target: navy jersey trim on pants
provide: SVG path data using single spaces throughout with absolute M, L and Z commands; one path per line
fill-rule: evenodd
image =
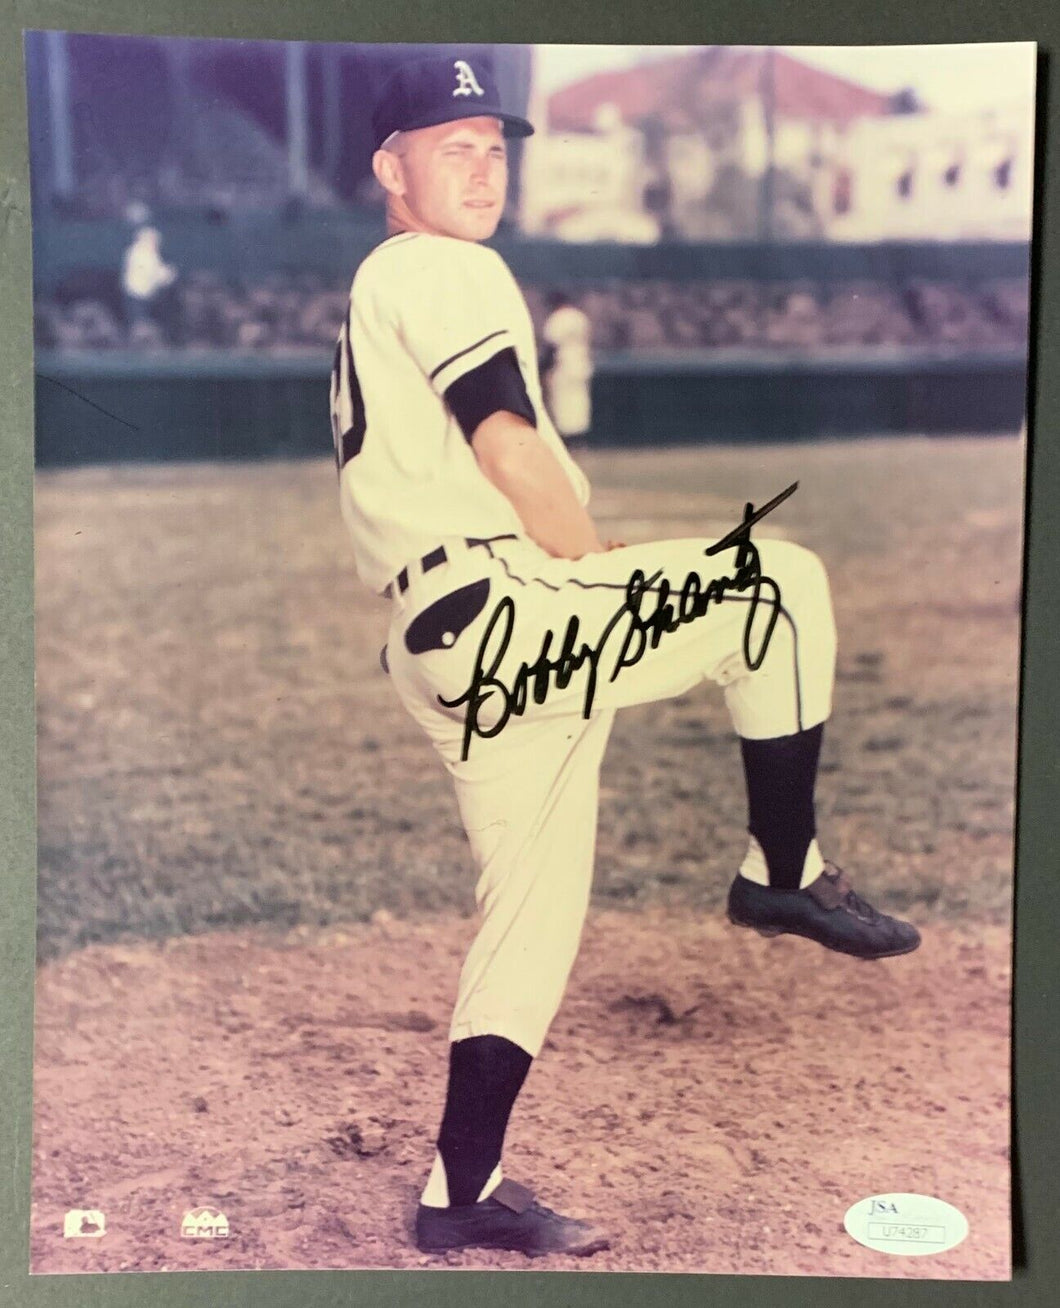
M 490 543 L 486 540 L 486 545 L 492 559 L 501 563 L 509 579 L 523 585 L 528 585 L 536 582 L 557 593 L 561 591 L 564 585 L 574 585 L 584 589 L 608 589 L 627 591 L 627 583 L 597 582 L 586 582 L 572 576 L 564 579 L 562 584 L 556 585 L 537 577 L 526 579 L 512 572 L 506 559 L 494 552 Z M 798 651 L 798 628 L 793 616 L 783 604 L 778 604 L 778 610 L 788 623 L 792 634 L 792 653 L 797 725 L 797 731 L 803 731 L 803 701 Z M 746 596 L 726 595 L 722 602 L 752 603 L 752 599 Z M 658 593 L 661 588 L 655 585 L 644 586 L 644 591 Z

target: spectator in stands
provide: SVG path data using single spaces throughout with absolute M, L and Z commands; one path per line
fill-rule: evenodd
M 549 312 L 542 330 L 545 347 L 544 355 L 543 386 L 546 403 L 556 429 L 570 447 L 582 446 L 587 443 L 591 424 L 591 382 L 593 372 L 590 319 L 582 310 L 576 307 L 564 293 L 555 290 L 547 298 Z
M 138 198 L 133 198 L 126 204 L 124 211 L 124 220 L 136 228 L 148 225 L 151 215 L 150 210 L 146 202 Z
M 155 227 L 146 226 L 138 229 L 123 258 L 122 273 L 122 289 L 131 345 L 142 343 L 144 337 L 152 338 L 158 333 L 175 345 L 174 334 L 173 295 L 167 294 L 178 276 L 176 269 L 163 261 L 160 251 L 161 235 Z

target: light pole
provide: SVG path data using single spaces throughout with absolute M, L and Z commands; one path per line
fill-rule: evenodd
M 288 165 L 288 187 L 290 195 L 300 199 L 305 197 L 308 191 L 308 131 L 306 77 L 306 46 L 304 42 L 293 41 L 285 43 L 285 76 Z
M 76 187 L 70 108 L 70 71 L 66 32 L 50 30 L 44 33 L 48 84 L 48 104 L 52 146 L 52 181 L 55 194 L 64 201 L 70 199 Z
M 770 46 L 766 48 L 761 68 L 760 87 L 766 146 L 766 158 L 760 186 L 759 207 L 759 240 L 770 243 L 774 238 L 775 131 L 776 89 L 775 48 Z

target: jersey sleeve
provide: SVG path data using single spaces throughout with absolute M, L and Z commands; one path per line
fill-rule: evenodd
M 413 243 L 402 263 L 403 278 L 412 283 L 393 287 L 392 306 L 403 343 L 437 394 L 443 398 L 454 383 L 505 350 L 514 350 L 511 279 L 503 262 L 491 251 L 468 241 L 423 239 Z
M 482 363 L 463 373 L 446 388 L 445 400 L 469 442 L 481 423 L 496 412 L 502 411 L 520 416 L 532 426 L 537 427 L 537 419 L 515 351 L 512 347 L 506 347 Z

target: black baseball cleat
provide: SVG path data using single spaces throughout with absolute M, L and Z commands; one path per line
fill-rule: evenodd
M 795 934 L 815 941 L 832 950 L 864 959 L 876 959 L 904 954 L 915 950 L 920 943 L 920 934 L 911 924 L 881 913 L 856 894 L 844 872 L 833 864 L 826 863 L 824 871 L 811 885 L 799 890 L 788 890 L 765 887 L 738 875 L 731 886 L 728 899 L 728 918 L 735 925 L 754 928 L 763 935 Z
M 536 1202 L 528 1189 L 504 1178 L 485 1200 L 472 1204 L 439 1208 L 419 1205 L 416 1218 L 416 1245 L 424 1253 L 437 1253 L 468 1248 L 500 1249 L 518 1251 L 532 1257 L 553 1253 L 587 1256 L 609 1248 L 609 1241 L 587 1222 L 563 1216 Z

